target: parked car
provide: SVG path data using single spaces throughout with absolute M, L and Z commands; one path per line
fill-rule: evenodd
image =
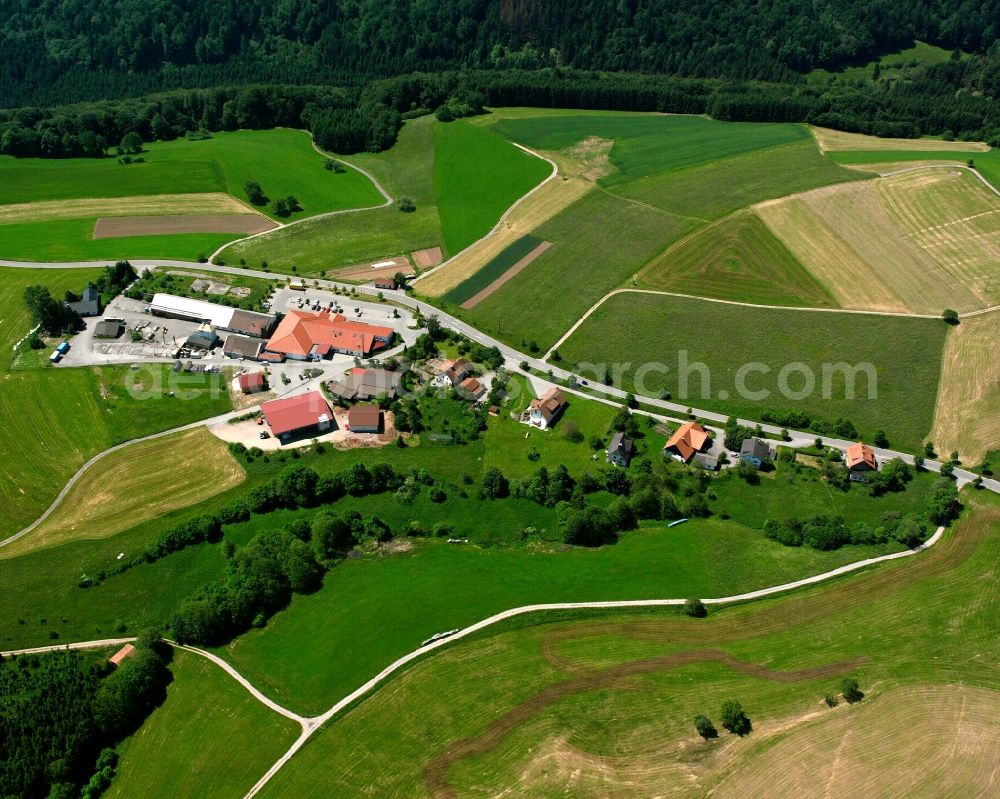
M 268 432 L 266 431 L 261 431 L 258 437 L 262 440 L 268 439 L 270 436 Z

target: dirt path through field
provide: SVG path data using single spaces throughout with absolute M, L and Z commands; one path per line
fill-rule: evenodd
M 791 671 L 777 671 L 758 664 L 742 661 L 723 651 L 710 649 L 670 654 L 648 659 L 633 661 L 551 685 L 515 707 L 495 721 L 479 736 L 462 740 L 449 745 L 431 760 L 425 768 L 425 784 L 430 795 L 435 799 L 458 799 L 458 794 L 447 782 L 447 770 L 456 762 L 466 757 L 484 754 L 495 748 L 506 736 L 531 718 L 560 700 L 572 695 L 604 688 L 621 687 L 618 683 L 624 678 L 666 670 L 680 666 L 704 663 L 718 663 L 744 675 L 785 683 L 827 678 L 841 675 L 866 661 L 867 656 L 811 668 Z

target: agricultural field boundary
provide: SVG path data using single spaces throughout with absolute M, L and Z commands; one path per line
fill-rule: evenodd
M 551 242 L 542 241 L 527 254 L 520 259 L 503 274 L 491 282 L 484 288 L 472 297 L 461 304 L 461 308 L 471 309 L 493 293 L 501 286 L 510 280 L 526 268 L 551 246 Z
M 535 604 L 508 609 L 468 626 L 447 637 L 419 647 L 392 663 L 364 684 L 319 716 L 304 717 L 284 707 L 265 696 L 225 660 L 204 650 L 167 641 L 172 645 L 206 658 L 230 675 L 256 699 L 274 712 L 301 724 L 302 733 L 281 758 L 280 757 L 243 798 L 252 799 L 274 777 L 324 724 L 366 696 L 410 663 L 438 649 L 514 617 L 534 613 L 568 610 L 591 610 L 651 607 L 683 606 L 688 598 L 667 599 Z M 702 599 L 705 604 L 720 605 L 753 600 L 816 584 L 880 563 L 912 556 L 925 551 L 940 541 L 946 529 L 940 525 L 927 541 L 915 548 L 859 561 L 816 575 L 788 583 L 730 596 Z M 99 648 L 131 642 L 135 638 L 123 638 L 81 642 L 2 652 L 4 656 Z
M 651 289 L 629 288 L 619 288 L 609 292 L 590 308 L 553 346 L 545 355 L 545 359 L 550 358 L 553 352 L 563 345 L 582 324 L 609 299 L 617 295 L 627 293 L 648 294 L 698 300 L 729 305 L 778 310 L 833 313 L 931 319 L 939 319 L 941 315 L 868 310 L 759 304 L 699 296 Z M 997 311 L 1000 311 L 1000 305 L 959 314 L 959 318 L 968 318 Z
M 514 146 L 526 153 L 550 164 L 553 171 L 543 180 L 515 201 L 503 214 L 493 227 L 483 236 L 437 266 L 422 273 L 412 282 L 417 284 L 421 279 L 446 267 L 461 256 L 469 252 L 496 234 L 502 227 L 513 211 L 522 203 L 559 175 L 558 166 L 553 160 L 516 142 L 510 142 Z
M 393 204 L 393 199 L 373 175 L 366 170 L 341 157 L 328 153 L 317 145 L 310 134 L 306 133 L 310 138 L 311 145 L 316 152 L 326 158 L 333 159 L 358 172 L 367 178 L 384 198 L 384 202 L 378 205 L 326 212 L 306 217 L 287 223 L 279 223 L 276 227 L 225 243 L 209 256 L 208 263 L 214 263 L 216 258 L 230 246 L 273 233 L 305 222 L 329 218 L 346 214 L 350 214 L 382 208 Z

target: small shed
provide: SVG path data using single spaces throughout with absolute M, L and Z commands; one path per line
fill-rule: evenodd
M 382 419 L 382 411 L 378 406 L 372 405 L 355 405 L 348 410 L 348 422 L 351 433 L 377 433 L 380 431 Z
M 707 453 L 698 452 L 693 455 L 692 462 L 698 467 L 707 471 L 719 471 L 719 458 Z
M 109 663 L 115 667 L 117 667 L 125 660 L 134 656 L 136 652 L 136 648 L 130 643 L 125 645 L 120 649 L 109 659 Z
M 265 391 L 267 387 L 265 377 L 263 372 L 253 372 L 251 373 L 245 373 L 239 376 L 239 384 L 241 391 L 245 394 L 257 393 Z
M 109 320 L 105 319 L 100 321 L 95 325 L 94 338 L 117 338 L 121 335 L 123 327 L 119 321 L 115 320 Z
M 189 336 L 186 340 L 186 346 L 193 349 L 206 350 L 210 350 L 216 346 L 219 340 L 218 335 L 210 331 L 197 331 Z

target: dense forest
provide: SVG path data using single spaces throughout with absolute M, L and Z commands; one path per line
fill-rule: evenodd
M 800 121 L 853 131 L 906 137 L 931 134 L 1000 142 L 1000 44 L 1000 0 L 704 0 L 696 4 L 665 0 L 567 0 L 558 4 L 534 0 L 364 0 L 207 3 L 203 1 L 0 0 L 0 109 L 0 141 L 0 154 L 49 157 L 106 156 L 133 133 L 146 142 L 241 128 L 297 127 L 311 130 L 320 146 L 342 153 L 389 148 L 406 116 L 443 110 L 441 119 L 481 112 L 482 105 L 520 105 L 700 113 L 727 120 Z M 808 84 L 803 73 L 814 67 L 839 68 L 909 45 L 915 38 L 954 49 L 955 58 L 940 64 L 914 64 L 889 78 Z
M 105 791 L 114 774 L 117 757 L 112 747 L 137 729 L 151 710 L 165 699 L 166 686 L 171 678 L 166 663 L 171 651 L 150 634 L 143 634 L 136 643 L 136 652 L 115 669 L 104 658 L 68 651 L 47 654 L 0 658 L 0 797 L 67 799 L 94 799 Z
M 531 70 L 547 67 L 786 82 L 813 67 L 836 67 L 865 61 L 918 39 L 974 53 L 984 53 L 995 41 L 1000 13 L 997 0 L 702 0 L 695 4 L 681 0 L 561 0 L 333 0 L 227 0 L 0 0 L 0 108 L 152 93 L 171 88 L 254 83 L 337 83 L 423 71 L 437 72 L 462 68 Z

